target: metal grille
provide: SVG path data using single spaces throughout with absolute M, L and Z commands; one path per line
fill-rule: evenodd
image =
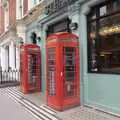
M 0 87 L 5 87 L 9 86 L 18 85 L 20 82 L 20 70 L 2 70 L 1 68 L 0 73 Z
M 76 77 L 76 48 L 72 47 L 65 47 L 63 48 L 63 52 L 64 58 L 63 56 L 64 60 L 63 59 L 64 63 L 64 96 L 67 97 L 76 95 L 76 81 L 75 83 Z
M 56 58 L 55 60 L 56 56 L 56 53 L 55 55 L 56 48 L 48 48 L 48 62 L 47 60 L 48 64 L 48 92 L 50 96 L 52 96 L 56 95 Z

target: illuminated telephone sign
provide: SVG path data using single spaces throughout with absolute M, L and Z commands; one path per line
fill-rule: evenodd
M 40 80 L 41 82 L 40 77 L 40 47 L 36 45 L 32 44 L 23 44 L 22 46 L 21 44 L 20 51 L 20 63 L 21 69 L 20 73 L 21 81 L 21 90 L 23 93 L 27 93 L 31 92 L 40 91 L 40 82 L 41 84 Z
M 79 67 L 79 50 L 78 37 L 72 34 L 65 32 L 59 32 L 61 33 L 57 33 L 53 34 L 47 38 L 46 45 L 46 53 L 47 57 L 46 60 L 47 65 L 46 72 L 47 94 L 47 104 L 54 109 L 58 110 L 62 110 L 76 106 L 80 105 L 80 99 L 79 74 L 80 74 Z

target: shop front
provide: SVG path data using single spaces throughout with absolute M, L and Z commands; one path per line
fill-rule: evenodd
M 37 34 L 41 39 L 40 43 L 41 49 L 41 68 L 42 66 L 41 75 L 42 75 L 41 80 L 42 81 L 41 86 L 44 97 L 46 93 L 46 63 L 45 65 L 46 57 L 46 38 L 53 33 L 60 32 L 65 32 L 65 31 L 73 33 L 79 37 L 80 59 L 80 71 L 79 75 L 80 79 L 80 103 L 88 106 L 95 107 L 104 111 L 110 112 L 116 114 L 120 114 L 120 94 L 117 93 L 120 91 L 120 63 L 119 65 L 120 57 L 119 59 L 120 43 L 119 41 L 120 37 L 120 0 L 91 0 L 93 1 L 87 0 L 74 0 L 77 1 L 68 7 L 66 3 L 60 9 L 60 5 L 54 10 L 52 5 L 46 9 L 44 13 L 37 18 L 36 27 Z M 73 25 L 77 25 L 79 27 L 71 26 Z M 31 25 L 32 29 L 35 28 Z M 76 29 L 70 29 L 74 27 Z
M 120 82 L 120 56 L 119 58 L 120 50 L 120 1 L 118 0 L 113 0 L 103 1 L 93 0 L 95 1 L 90 1 L 85 3 L 82 7 L 80 13 L 80 23 L 81 29 L 80 36 L 81 40 L 80 41 L 83 46 L 82 47 L 81 51 L 82 64 L 81 68 L 83 71 L 82 78 L 84 86 L 83 93 L 84 97 L 84 104 L 87 105 L 98 108 L 99 109 L 118 114 L 120 113 L 120 94 L 118 94 L 118 91 L 120 91 L 120 86 L 119 88 Z

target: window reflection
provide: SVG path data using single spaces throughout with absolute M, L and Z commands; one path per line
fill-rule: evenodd
M 120 9 L 120 0 L 115 0 L 113 3 L 113 11 L 119 11 Z
M 75 57 L 76 59 L 75 52 L 75 48 L 73 47 L 64 47 L 63 52 L 64 50 L 64 66 L 65 74 L 64 72 L 66 83 L 70 83 L 70 84 L 74 82 L 76 69 L 74 68 L 76 68 L 75 65 Z
M 102 6 L 100 9 L 100 16 L 106 15 L 107 13 L 107 6 L 105 5 L 106 6 Z
M 119 5 L 120 7 L 120 0 L 113 0 L 115 1 L 106 2 L 106 4 L 94 7 L 88 16 L 88 30 L 89 28 L 88 35 L 88 52 L 89 56 L 88 61 L 89 59 L 88 65 L 89 63 L 89 71 L 94 72 L 120 73 L 120 12 L 117 12 L 120 10 Z M 97 17 L 93 20 L 91 19 L 93 15 L 92 13 L 95 13 Z
M 47 67 L 48 71 L 48 74 L 47 72 L 48 76 L 48 86 L 49 84 L 48 89 L 49 95 L 53 96 L 57 93 L 55 92 L 56 90 L 56 86 L 55 88 L 56 84 L 56 63 L 55 59 L 56 55 L 55 53 L 56 49 L 55 47 L 51 48 L 48 48 L 48 52 L 47 50 L 48 54 L 48 59 L 47 60 L 48 66 L 47 64 L 48 69 Z

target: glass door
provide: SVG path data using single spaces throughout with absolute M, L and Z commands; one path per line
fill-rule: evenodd
M 64 83 L 63 82 L 64 86 L 63 88 L 64 90 L 64 96 L 67 97 L 71 97 L 76 95 L 76 78 L 77 80 L 76 75 L 76 48 L 74 47 L 63 47 L 63 62 L 64 60 L 63 65 L 63 69 Z
M 48 48 L 47 54 L 48 52 L 47 58 L 48 56 L 47 61 L 47 78 L 48 76 L 47 80 L 47 84 L 48 86 L 47 87 L 48 91 L 48 95 L 51 96 L 55 96 L 56 94 L 56 48 L 54 47 L 50 48 Z
M 37 71 L 36 73 L 37 65 L 37 55 L 35 54 L 31 54 L 29 55 L 28 56 L 28 83 L 30 87 L 31 88 L 35 88 L 36 87 L 36 83 Z

